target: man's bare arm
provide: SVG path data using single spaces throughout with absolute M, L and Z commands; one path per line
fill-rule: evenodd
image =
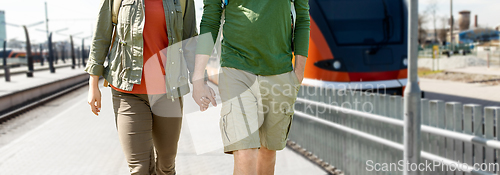
M 306 64 L 307 57 L 300 55 L 296 55 L 295 58 L 295 64 L 294 71 L 297 76 L 298 79 L 300 83 L 301 83 L 304 77 L 305 66 Z

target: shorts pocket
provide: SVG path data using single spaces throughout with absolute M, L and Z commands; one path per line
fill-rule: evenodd
M 220 124 L 222 135 L 225 138 L 223 139 L 227 139 L 228 142 L 230 142 L 230 138 L 229 138 L 227 126 L 228 122 L 228 115 L 231 113 L 232 109 L 232 104 L 230 103 L 226 104 L 228 105 L 223 105 L 221 111 L 221 124 Z
M 285 116 L 293 116 L 294 113 L 293 104 L 292 102 L 290 105 L 283 105 L 283 109 L 282 109 Z
M 283 138 L 285 142 L 288 138 L 289 132 L 290 131 L 293 119 L 294 110 L 293 105 L 289 107 L 284 109 L 284 115 L 285 115 L 283 127 L 284 134 L 285 134 Z

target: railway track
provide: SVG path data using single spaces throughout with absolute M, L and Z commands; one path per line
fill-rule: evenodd
M 20 115 L 29 111 L 35 108 L 36 107 L 51 101 L 59 97 L 68 93 L 84 86 L 88 85 L 88 81 L 82 81 L 84 82 L 80 82 L 61 91 L 48 96 L 37 100 L 35 100 L 16 109 L 9 111 L 4 114 L 0 115 L 0 124 L 1 124 Z

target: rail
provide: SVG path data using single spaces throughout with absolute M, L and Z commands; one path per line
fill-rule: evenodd
M 358 91 L 340 90 L 316 87 L 303 86 L 300 91 L 295 106 L 296 112 L 289 139 L 329 164 L 333 165 L 346 174 L 401 174 L 398 163 L 403 157 L 403 112 L 402 107 L 403 97 Z M 465 173 L 480 174 L 493 174 L 499 172 L 500 144 L 498 137 L 500 133 L 499 123 L 500 119 L 500 107 L 483 107 L 479 105 L 471 104 L 462 105 L 461 103 L 422 99 L 421 152 L 421 157 L 433 163 L 432 171 L 428 170 L 423 174 L 461 174 Z M 384 172 L 378 171 L 367 171 L 374 167 L 369 163 L 377 163 L 396 164 L 396 170 Z

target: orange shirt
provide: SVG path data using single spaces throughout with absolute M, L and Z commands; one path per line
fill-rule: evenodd
M 166 57 L 164 54 L 160 55 L 160 51 L 168 47 L 168 40 L 165 16 L 162 0 L 144 0 L 145 6 L 145 24 L 143 32 L 143 39 L 144 43 L 143 54 L 143 69 L 142 73 L 141 84 L 134 84 L 132 91 L 125 91 L 112 86 L 111 87 L 116 90 L 121 92 L 139 94 L 166 94 L 165 77 L 165 72 L 164 68 L 166 63 Z

